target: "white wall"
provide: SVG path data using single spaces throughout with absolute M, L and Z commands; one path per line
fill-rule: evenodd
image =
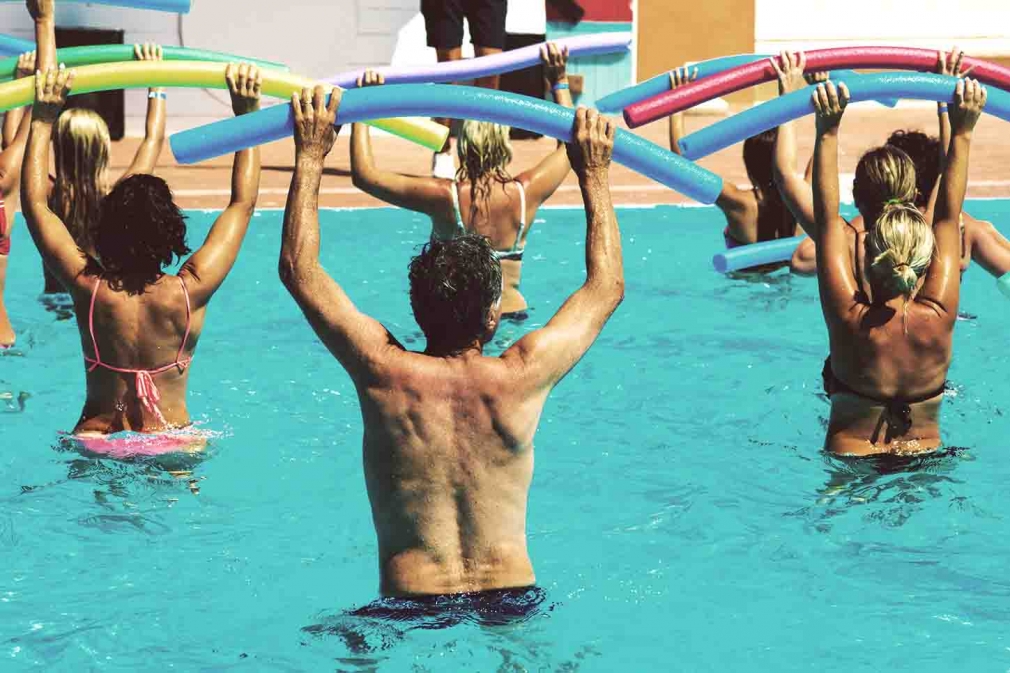
M 74 3 L 57 3 L 57 24 L 62 27 L 92 27 L 124 30 L 126 43 L 152 40 L 167 45 L 184 45 L 283 62 L 298 74 L 323 77 L 355 68 L 390 63 L 399 30 L 419 12 L 420 0 L 193 0 L 193 11 L 181 19 L 175 14 Z M 172 90 L 169 97 L 170 131 L 193 126 L 231 114 L 227 95 L 224 91 Z M 0 4 L 0 32 L 33 40 L 31 21 L 22 2 Z M 126 95 L 127 132 L 133 134 L 142 130 L 142 119 L 146 104 L 146 92 L 128 91 Z
M 810 49 L 840 46 L 881 45 L 947 49 L 956 44 L 972 55 L 986 57 L 1010 55 L 1010 2 L 1004 0 L 872 0 L 811 0 L 756 0 L 755 51 L 761 53 L 778 51 L 782 49 Z
M 423 20 L 419 12 L 420 0 L 192 0 L 192 11 L 181 18 L 176 14 L 57 1 L 57 22 L 60 27 L 87 27 L 125 30 L 125 43 L 148 41 L 206 49 L 282 62 L 299 74 L 321 78 L 351 70 L 395 62 L 406 64 L 435 60 L 434 50 L 426 48 Z M 169 132 L 173 132 L 231 115 L 226 91 L 170 90 L 169 105 Z M 509 0 L 508 29 L 513 32 L 543 33 L 545 24 L 544 0 Z M 0 2 L 0 32 L 33 40 L 33 26 L 23 2 Z M 147 91 L 126 91 L 126 127 L 129 135 L 142 133 Z

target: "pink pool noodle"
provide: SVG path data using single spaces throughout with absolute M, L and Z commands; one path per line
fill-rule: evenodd
M 384 75 L 387 84 L 448 83 L 508 72 L 535 65 L 540 61 L 541 43 L 493 55 L 469 59 L 419 66 L 396 67 L 388 66 L 374 69 Z M 570 57 L 581 57 L 625 51 L 629 48 L 632 38 L 631 32 L 604 32 L 555 40 L 556 45 L 568 47 Z M 363 74 L 363 70 L 359 69 L 340 74 L 325 80 L 329 83 L 344 88 L 355 88 L 357 78 Z
M 704 102 L 765 82 L 774 81 L 777 76 L 767 59 L 737 67 L 699 81 L 636 103 L 625 108 L 624 116 L 629 126 L 635 128 L 687 109 Z M 844 68 L 872 68 L 931 71 L 936 68 L 938 51 L 918 48 L 873 46 L 824 49 L 806 52 L 806 71 L 820 71 Z M 962 63 L 965 68 L 972 67 L 971 76 L 984 83 L 1010 91 L 1010 68 L 967 56 Z

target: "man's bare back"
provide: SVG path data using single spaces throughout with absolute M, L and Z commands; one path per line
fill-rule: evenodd
M 382 593 L 387 596 L 425 596 L 479 592 L 530 586 L 536 581 L 526 547 L 525 527 L 528 495 L 533 473 L 533 441 L 547 395 L 586 352 L 624 296 L 619 230 L 609 195 L 608 169 L 616 126 L 592 111 L 578 110 L 575 143 L 569 147 L 570 158 L 580 180 L 587 211 L 587 279 L 544 328 L 526 335 L 498 358 L 484 357 L 482 346 L 491 339 L 501 318 L 502 270 L 491 245 L 483 236 L 467 235 L 448 241 L 430 241 L 410 265 L 411 299 L 415 317 L 428 339 L 424 353 L 407 352 L 380 323 L 360 312 L 319 263 L 318 195 L 324 157 L 332 147 L 339 92 L 334 90 L 328 105 L 321 87 L 294 101 L 296 166 L 286 210 L 280 264 L 280 276 L 317 333 L 354 380 L 362 409 L 364 468 L 378 542 Z
M 509 365 L 509 358 L 488 358 L 475 353 L 461 358 L 440 359 L 403 351 L 389 353 L 380 385 L 360 391 L 364 423 L 364 468 L 378 541 L 383 595 L 450 593 L 533 585 L 535 578 L 527 552 L 525 532 L 527 498 L 533 472 L 533 439 L 546 397 L 522 390 L 521 371 Z

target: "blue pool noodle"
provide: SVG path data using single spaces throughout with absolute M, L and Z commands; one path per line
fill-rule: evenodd
M 27 51 L 34 50 L 36 46 L 34 42 L 21 39 L 6 35 L 0 34 L 0 57 L 6 57 L 18 55 Z
M 632 104 L 658 95 L 670 90 L 670 82 L 669 73 L 664 73 L 645 81 L 612 93 L 599 99 L 596 104 L 598 109 L 607 113 L 617 113 Z M 741 54 L 711 59 L 688 66 L 690 71 L 698 70 L 697 79 L 701 79 L 722 73 L 733 68 L 771 57 L 771 55 L 751 54 Z M 849 70 L 831 71 L 830 78 L 837 81 L 841 78 L 847 78 L 858 73 Z M 883 98 L 877 102 L 892 108 L 897 105 L 898 100 L 893 98 Z
M 576 111 L 535 98 L 482 88 L 461 86 L 412 84 L 370 87 L 343 92 L 338 114 L 338 124 L 392 117 L 438 116 L 489 121 L 534 131 L 565 141 L 571 140 Z M 180 163 L 193 163 L 290 136 L 293 132 L 294 120 L 290 105 L 279 105 L 257 112 L 225 120 L 173 135 L 171 139 L 172 152 Z M 722 190 L 722 179 L 715 174 L 632 133 L 618 129 L 613 154 L 614 160 L 702 203 L 713 204 Z
M 86 2 L 90 3 L 160 11 L 178 13 L 188 13 L 191 8 L 191 0 L 61 0 L 63 1 Z M 20 0 L 0 0 L 0 2 L 8 2 L 17 1 L 25 4 Z
M 779 239 L 741 246 L 718 253 L 713 258 L 713 265 L 716 271 L 722 273 L 732 272 L 761 265 L 785 262 L 789 261 L 799 245 L 806 237 L 801 236 Z
M 758 134 L 814 112 L 811 97 L 814 87 L 808 88 L 771 100 L 686 136 L 679 142 L 684 157 L 694 160 L 706 156 Z M 873 100 L 884 97 L 951 102 L 957 78 L 933 74 L 915 73 L 883 73 L 870 75 L 856 75 L 844 80 L 850 92 L 850 102 Z M 1010 122 L 1010 93 L 987 86 L 988 96 L 985 112 Z

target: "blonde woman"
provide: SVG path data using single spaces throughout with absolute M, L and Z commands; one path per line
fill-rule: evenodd
M 503 317 L 518 321 L 526 318 L 527 302 L 519 291 L 523 255 L 527 237 L 537 210 L 561 184 L 571 169 L 564 143 L 533 168 L 512 178 L 507 169 L 512 157 L 507 127 L 484 122 L 467 121 L 462 124 L 457 143 L 460 167 L 454 180 L 432 177 L 408 176 L 378 169 L 373 161 L 368 128 L 360 123 L 352 125 L 351 166 L 355 186 L 373 196 L 396 206 L 427 214 L 432 218 L 432 238 L 446 240 L 468 233 L 478 233 L 488 238 L 501 262 L 505 287 L 502 302 Z M 566 75 L 567 50 L 548 43 L 540 52 L 546 75 L 557 103 L 572 108 Z M 365 86 L 383 84 L 381 75 L 367 71 L 358 85 Z
M 96 112 L 81 108 L 67 109 L 60 117 L 54 129 L 53 136 L 56 175 L 49 198 L 50 207 L 63 221 L 79 246 L 89 254 L 93 253 L 93 227 L 98 220 L 99 204 L 114 186 L 132 175 L 153 173 L 165 142 L 166 106 L 167 93 L 161 88 L 151 88 L 149 92 L 144 138 L 126 172 L 114 183 L 110 182 L 108 172 L 111 148 L 110 134 L 105 122 Z M 147 43 L 134 45 L 136 60 L 162 61 L 162 49 L 160 45 Z M 45 284 L 44 293 L 49 294 L 67 292 L 48 267 L 44 267 Z
M 8 258 L 11 250 L 11 232 L 19 198 L 21 166 L 31 120 L 30 109 L 17 108 L 6 113 L 2 128 L 2 151 L 0 151 L 0 351 L 7 351 L 15 345 L 16 335 L 7 313 L 3 297 L 5 289 Z M 27 52 L 19 56 L 16 71 L 17 79 L 33 75 L 35 71 L 35 52 Z
M 911 454 L 933 451 L 941 445 L 939 426 L 940 403 L 951 359 L 960 288 L 960 236 L 958 223 L 967 183 L 968 157 L 972 133 L 986 100 L 986 90 L 973 80 L 958 81 L 952 118 L 952 141 L 931 226 L 914 204 L 915 174 L 910 158 L 895 148 L 879 148 L 880 157 L 872 162 L 881 172 L 871 181 L 856 184 L 856 202 L 866 222 L 872 222 L 869 233 L 859 233 L 854 255 L 847 223 L 839 216 L 838 169 L 838 128 L 849 97 L 845 85 L 821 84 L 814 95 L 817 129 L 814 164 L 814 222 L 809 232 L 816 245 L 818 285 L 832 352 L 824 366 L 824 386 L 832 402 L 825 449 L 842 455 Z M 904 193 L 882 200 L 886 193 L 878 187 L 891 181 L 889 189 Z

